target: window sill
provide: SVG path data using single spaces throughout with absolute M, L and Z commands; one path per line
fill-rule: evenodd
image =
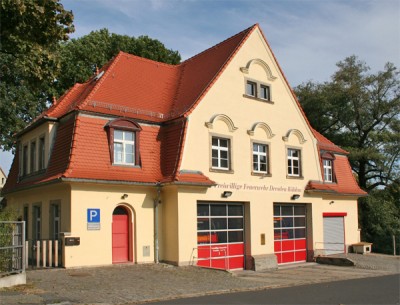
M 209 171 L 212 172 L 219 173 L 232 174 L 235 172 L 231 169 L 222 169 L 210 168 Z
M 252 171 L 251 174 L 252 176 L 265 177 L 272 177 L 272 174 L 271 173 L 255 172 Z
M 287 175 L 286 178 L 288 179 L 303 180 L 304 180 L 304 177 L 302 176 L 293 176 Z
M 253 100 L 259 101 L 264 103 L 273 104 L 275 103 L 273 101 L 260 98 L 257 97 L 244 94 L 243 93 L 243 97 Z

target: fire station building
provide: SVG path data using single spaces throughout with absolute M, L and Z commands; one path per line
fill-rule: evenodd
M 359 242 L 357 198 L 365 195 L 355 180 L 345 151 L 314 130 L 310 125 L 283 73 L 260 27 L 255 25 L 177 65 L 168 65 L 121 52 L 84 84 L 77 83 L 18 135 L 17 151 L 4 191 L 8 207 L 16 209 L 26 224 L 28 240 L 60 240 L 62 251 L 62 266 L 68 267 L 104 265 L 131 262 L 136 263 L 165 262 L 177 265 L 195 265 L 212 268 L 262 270 L 282 264 L 312 261 L 315 256 L 346 252 L 350 244 Z

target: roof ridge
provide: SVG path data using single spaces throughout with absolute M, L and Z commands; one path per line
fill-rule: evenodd
M 143 61 L 148 62 L 154 63 L 160 65 L 162 65 L 166 67 L 174 69 L 176 67 L 181 65 L 181 63 L 179 64 L 173 65 L 175 64 L 170 64 L 163 62 L 143 57 L 133 54 L 122 51 L 121 50 L 118 54 L 118 56 L 121 55 L 121 56 L 124 55 L 129 57 L 133 57 L 134 59 Z
M 233 35 L 234 36 L 229 37 L 222 41 L 206 49 L 201 52 L 194 55 L 181 63 L 181 65 L 185 64 L 186 62 L 191 61 L 207 52 L 211 51 L 212 49 L 219 48 L 217 47 L 225 43 L 248 31 L 249 32 L 250 32 L 256 27 L 258 27 L 258 23 L 257 23 L 245 29 L 240 32 Z

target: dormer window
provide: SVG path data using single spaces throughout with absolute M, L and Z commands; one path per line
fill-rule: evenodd
M 326 182 L 330 183 L 334 182 L 334 161 L 335 157 L 330 153 L 327 153 L 327 152 L 322 155 L 322 160 L 323 172 L 324 182 Z
M 117 119 L 110 122 L 106 127 L 108 132 L 110 149 L 111 162 L 115 165 L 140 166 L 139 149 L 139 132 L 141 131 L 141 127 L 135 122 L 129 119 Z

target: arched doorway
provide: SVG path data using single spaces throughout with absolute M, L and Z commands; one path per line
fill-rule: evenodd
M 129 212 L 124 206 L 119 206 L 114 209 L 113 213 L 112 230 L 112 263 L 121 263 L 128 262 L 130 257 L 130 221 Z

